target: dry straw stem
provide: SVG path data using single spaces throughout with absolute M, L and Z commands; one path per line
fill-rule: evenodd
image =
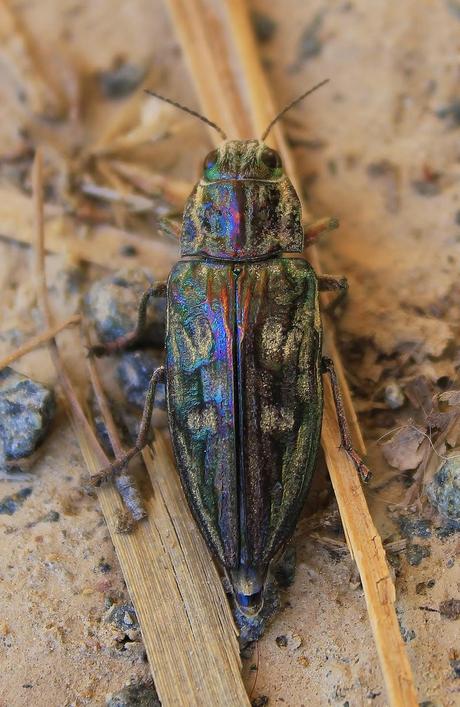
M 389 704 L 395 707 L 416 707 L 418 703 L 411 670 L 395 611 L 395 588 L 390 575 L 382 542 L 368 510 L 359 479 L 353 465 L 343 450 L 337 450 L 337 428 L 330 384 L 326 379 L 325 413 L 323 427 L 323 436 L 328 443 L 325 447 L 325 455 L 345 532 L 348 546 L 357 565 L 360 575 L 371 625 L 385 682 Z M 340 474 L 333 471 L 338 468 L 337 456 L 340 460 Z
M 261 65 L 245 2 L 241 0 L 223 0 L 211 3 L 201 0 L 190 3 L 185 0 L 166 0 L 195 84 L 203 112 L 222 127 L 231 138 L 259 137 L 276 112 Z M 349 547 L 356 561 L 361 576 L 370 619 L 390 703 L 394 707 L 410 707 L 417 704 L 411 671 L 399 629 L 394 607 L 395 590 L 389 572 L 381 540 L 371 519 L 356 470 L 346 454 L 340 447 L 340 437 L 331 388 L 326 380 L 324 418 L 322 440 L 329 471 L 334 487 Z M 353 428 L 355 444 L 359 450 L 364 447 L 341 364 L 329 332 L 327 337 L 328 351 L 333 356 L 344 396 L 348 418 Z M 281 124 L 276 124 L 269 136 L 280 152 L 285 166 L 299 193 L 298 182 L 294 163 L 284 138 Z M 308 258 L 318 270 L 317 254 L 310 247 Z M 303 203 L 304 218 L 310 218 Z
M 17 360 L 28 353 L 40 347 L 48 344 L 49 340 L 54 338 L 59 333 L 65 329 L 80 323 L 81 319 L 80 315 L 74 315 L 59 324 L 53 326 L 42 333 L 33 337 L 15 350 L 0 360 L 0 370 L 10 365 Z
M 250 705 L 241 678 L 238 642 L 230 610 L 219 576 L 204 542 L 189 512 L 172 459 L 169 443 L 162 432 L 157 432 L 154 458 L 149 448 L 142 453 L 152 484 L 144 499 L 148 516 L 128 534 L 117 533 L 119 520 L 125 510 L 115 488 L 111 483 L 97 490 L 97 494 L 126 583 L 138 617 L 151 670 L 162 705 L 180 707 Z M 90 474 L 94 474 L 109 462 L 83 412 L 53 339 L 49 348 L 67 401 L 78 440 Z M 37 292 L 47 325 L 51 326 L 51 315 L 48 302 L 44 260 L 45 253 L 41 166 L 41 156 L 39 152 L 35 160 L 33 178 L 37 256 L 36 260 Z

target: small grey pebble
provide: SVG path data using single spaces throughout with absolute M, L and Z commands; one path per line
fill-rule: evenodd
M 272 571 L 275 579 L 280 587 L 284 589 L 290 586 L 294 581 L 296 569 L 296 550 L 294 544 L 289 544 L 280 559 L 273 567 Z
M 120 629 L 125 631 L 139 628 L 139 625 L 135 611 L 132 605 L 128 604 L 114 604 L 105 618 L 106 622 L 115 624 Z
M 384 396 L 385 401 L 389 408 L 394 409 L 398 409 L 402 407 L 405 403 L 405 399 L 404 394 L 400 386 L 395 382 L 391 382 L 385 387 Z
M 0 371 L 0 467 L 2 462 L 20 460 L 31 456 L 45 436 L 56 411 L 56 403 L 54 393 L 51 389 L 7 367 Z
M 162 358 L 159 353 L 154 351 L 144 349 L 142 350 L 123 353 L 117 366 L 117 379 L 125 395 L 128 402 L 141 409 L 144 407 L 145 399 L 152 373 L 156 368 L 162 364 Z M 156 386 L 155 401 L 155 407 L 165 409 L 165 385 L 161 383 Z
M 272 39 L 277 27 L 276 22 L 269 16 L 256 10 L 251 12 L 251 20 L 254 31 L 259 42 L 264 43 L 269 41 Z
M 251 707 L 264 707 L 269 704 L 269 700 L 268 696 L 264 695 L 260 695 L 251 701 Z
M 410 537 L 417 536 L 423 538 L 429 538 L 432 534 L 432 520 L 408 516 L 399 516 L 397 519 L 401 532 L 404 537 Z
M 431 547 L 413 543 L 415 544 L 408 544 L 406 550 L 406 556 L 408 563 L 412 566 L 416 566 L 420 565 L 423 559 L 431 555 Z
M 32 487 L 25 487 L 14 494 L 3 497 L 0 501 L 0 514 L 13 515 L 23 504 L 26 499 L 31 495 L 32 491 Z
M 102 91 L 107 98 L 115 99 L 126 97 L 138 87 L 145 75 L 145 68 L 128 63 L 121 63 L 117 66 L 104 72 L 99 73 L 98 78 Z
M 51 510 L 45 515 L 40 518 L 40 522 L 58 522 L 60 519 L 60 513 L 54 510 Z
M 452 456 L 445 461 L 435 475 L 432 481 L 427 487 L 427 494 L 430 501 L 433 506 L 441 515 L 454 520 L 460 520 L 460 452 L 457 450 Z
M 152 684 L 142 683 L 129 685 L 118 692 L 111 695 L 106 701 L 107 707 L 161 707 L 161 703 L 158 697 L 156 690 Z
M 155 281 L 153 276 L 146 268 L 125 268 L 105 278 L 93 283 L 86 297 L 86 308 L 88 316 L 93 320 L 100 341 L 105 342 L 112 341 L 131 332 L 137 327 L 138 310 L 142 295 Z M 139 343 L 163 347 L 165 334 L 166 308 L 165 298 L 152 298 L 148 304 L 146 329 Z

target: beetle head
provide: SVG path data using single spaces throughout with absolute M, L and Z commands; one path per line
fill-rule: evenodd
M 256 260 L 278 252 L 301 252 L 303 248 L 300 202 L 291 183 L 284 172 L 279 154 L 259 140 L 234 140 L 225 142 L 208 154 L 204 162 L 202 177 L 189 198 L 185 208 L 181 242 L 182 255 L 201 255 L 222 259 Z

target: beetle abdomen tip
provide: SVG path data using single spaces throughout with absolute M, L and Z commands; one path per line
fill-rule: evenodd
M 235 598 L 237 604 L 239 609 L 244 615 L 249 616 L 254 616 L 260 612 L 263 606 L 264 601 L 263 594 L 263 589 L 253 594 L 249 595 L 238 593 L 236 593 Z

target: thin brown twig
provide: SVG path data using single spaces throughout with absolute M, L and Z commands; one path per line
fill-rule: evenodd
M 78 324 L 81 320 L 81 316 L 77 314 L 70 317 L 62 322 L 31 338 L 15 350 L 0 360 L 0 370 L 8 366 L 12 363 L 28 353 L 40 347 L 49 343 L 50 339 L 52 339 L 59 333 L 67 328 Z
M 36 251 L 35 268 L 37 292 L 37 298 L 48 330 L 53 327 L 51 311 L 48 298 L 45 264 L 43 191 L 43 175 L 42 154 L 38 147 L 34 160 L 32 176 L 34 214 L 35 244 Z M 93 430 L 86 417 L 70 380 L 61 359 L 55 339 L 51 338 L 48 343 L 49 351 L 68 404 L 74 418 L 74 422 L 82 427 L 85 436 L 92 451 L 97 457 L 101 466 L 108 464 L 108 459 L 98 441 Z
M 91 356 L 87 356 L 87 366 L 96 401 L 102 416 L 113 451 L 116 457 L 121 457 L 124 452 L 123 446 L 98 372 L 96 360 Z M 114 476 L 114 481 L 127 509 L 136 521 L 146 517 L 146 511 L 138 488 L 134 478 L 126 468 Z M 86 328 L 82 328 L 82 335 L 85 346 L 89 348 L 91 344 L 89 333 Z

